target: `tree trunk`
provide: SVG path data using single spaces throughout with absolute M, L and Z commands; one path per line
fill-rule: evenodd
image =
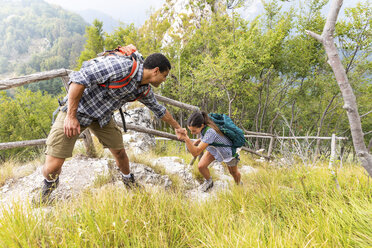
M 328 58 L 328 62 L 332 68 L 341 91 L 344 102 L 343 108 L 346 110 L 350 126 L 353 143 L 356 154 L 359 158 L 363 167 L 367 170 L 368 174 L 372 177 L 372 157 L 369 153 L 364 142 L 364 136 L 362 131 L 360 118 L 357 107 L 356 99 L 350 84 L 349 84 L 345 69 L 342 64 L 335 45 L 333 37 L 338 14 L 343 2 L 342 0 L 333 0 L 331 6 L 322 34 L 323 35 L 319 35 L 310 31 L 306 31 L 308 35 L 309 35 L 316 39 L 324 45 Z
M 320 136 L 320 135 L 323 125 L 324 120 L 327 113 L 329 109 L 333 102 L 333 101 L 337 95 L 338 94 L 335 94 L 330 101 L 327 106 L 322 115 L 318 129 L 317 134 L 316 136 Z M 319 154 L 321 140 L 319 138 L 316 143 L 316 147 L 314 157 L 314 163 L 317 158 Z

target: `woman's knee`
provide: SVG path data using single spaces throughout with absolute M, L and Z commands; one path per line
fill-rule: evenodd
M 240 172 L 238 170 L 237 166 L 233 166 L 235 167 L 229 167 L 229 171 L 232 176 L 240 176 Z
M 199 171 L 200 169 L 204 169 L 208 168 L 208 165 L 210 164 L 199 163 L 198 166 Z

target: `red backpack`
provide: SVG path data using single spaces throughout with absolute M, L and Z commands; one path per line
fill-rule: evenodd
M 143 59 L 142 55 L 138 52 L 134 46 L 129 47 L 127 46 L 123 47 L 119 45 L 117 49 L 105 51 L 97 55 L 100 56 L 110 56 L 115 55 L 124 56 L 132 60 L 133 61 L 133 65 L 130 74 L 120 80 L 108 82 L 107 83 L 99 84 L 99 85 L 103 87 L 114 88 L 120 88 L 126 86 L 132 79 L 136 74 L 138 70 L 138 64 L 137 60 L 143 63 Z
M 132 79 L 136 74 L 139 68 L 137 60 L 141 63 L 143 63 L 143 59 L 142 54 L 140 54 L 134 46 L 127 46 L 123 47 L 119 45 L 117 49 L 105 51 L 97 55 L 100 56 L 110 56 L 115 55 L 124 56 L 129 58 L 133 60 L 133 65 L 130 74 L 125 77 L 122 79 L 115 81 L 111 81 L 101 84 L 99 84 L 99 86 L 106 87 L 112 89 L 120 88 L 126 86 Z M 121 107 L 119 109 L 122 121 L 124 132 L 127 132 L 127 128 L 126 128 L 124 115 Z M 149 84 L 146 92 L 144 92 L 135 99 L 130 102 L 133 102 L 147 95 L 151 88 Z

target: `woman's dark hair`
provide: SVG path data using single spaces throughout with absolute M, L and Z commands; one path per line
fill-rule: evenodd
M 190 116 L 187 121 L 187 126 L 191 127 L 195 127 L 200 128 L 202 125 L 203 124 L 212 128 L 219 134 L 223 136 L 223 134 L 217 126 L 209 117 L 207 113 L 203 111 L 201 112 L 197 111 L 190 115 Z
M 159 67 L 160 72 L 162 72 L 167 71 L 171 69 L 171 65 L 169 61 L 163 54 L 159 53 L 153 53 L 146 58 L 144 62 L 144 68 L 147 69 L 153 69 L 157 67 Z

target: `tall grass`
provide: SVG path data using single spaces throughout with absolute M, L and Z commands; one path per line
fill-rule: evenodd
M 3 216 L 0 220 L 0 247 L 372 247 L 372 185 L 360 167 L 351 166 L 343 169 L 338 174 L 341 191 L 336 190 L 333 180 L 327 168 L 318 168 L 312 169 L 300 167 L 281 169 L 270 167 L 261 168 L 257 173 L 245 176 L 243 186 L 232 186 L 231 190 L 222 193 L 206 201 L 191 201 L 180 192 L 161 191 L 156 193 L 139 191 L 128 192 L 124 190 L 110 187 L 89 193 L 68 202 L 57 202 L 51 210 L 47 211 L 29 206 L 16 205 L 13 211 L 3 210 Z
M 39 166 L 44 163 L 44 156 L 41 157 L 36 159 L 27 163 L 28 164 L 24 164 L 19 161 L 15 159 L 9 160 L 3 163 L 0 163 L 0 187 L 4 185 L 8 179 L 15 179 L 20 178 L 26 176 L 30 174 Z

